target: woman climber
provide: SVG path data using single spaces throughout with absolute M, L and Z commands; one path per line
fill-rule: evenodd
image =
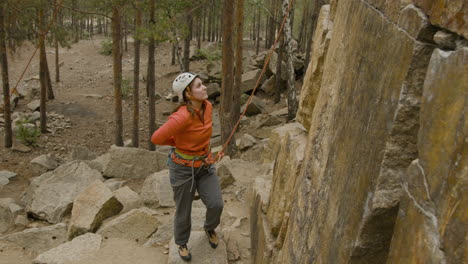
M 178 95 L 180 104 L 165 124 L 155 131 L 151 138 L 152 143 L 158 145 L 169 145 L 173 147 L 169 155 L 168 163 L 170 180 L 174 193 L 176 208 L 174 220 L 174 239 L 179 248 L 178 251 L 181 258 L 186 261 L 191 261 L 191 254 L 187 246 L 191 229 L 191 213 L 195 190 L 199 193 L 201 199 L 207 208 L 204 229 L 212 248 L 216 248 L 218 244 L 218 239 L 215 229 L 220 223 L 220 219 L 223 208 L 223 201 L 220 187 L 210 148 L 210 140 L 212 132 L 212 104 L 208 101 L 207 88 L 203 84 L 201 79 L 194 73 L 186 72 L 177 76 L 173 82 L 173 91 Z

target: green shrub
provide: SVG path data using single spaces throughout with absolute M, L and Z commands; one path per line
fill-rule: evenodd
M 112 54 L 112 40 L 110 39 L 106 39 L 101 42 L 101 48 L 99 52 L 100 54 L 108 56 Z
M 220 50 L 210 51 L 206 49 L 200 49 L 198 50 L 197 51 L 195 57 L 199 59 L 205 59 L 209 61 L 210 62 L 216 61 L 221 59 L 222 55 Z
M 22 119 L 17 123 L 16 138 L 22 143 L 28 146 L 37 146 L 37 143 L 39 138 L 41 134 L 40 129 L 33 124 L 29 123 L 29 119 Z
M 132 94 L 133 90 L 133 86 L 131 80 L 129 80 L 125 78 L 123 78 L 121 84 L 122 98 L 124 99 L 128 99 Z

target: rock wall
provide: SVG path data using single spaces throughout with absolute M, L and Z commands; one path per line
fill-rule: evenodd
M 466 208 L 467 200 L 466 132 L 468 125 L 465 118 L 468 76 L 466 30 L 466 5 L 464 1 L 384 0 L 335 0 L 322 8 L 320 21 L 314 36 L 314 51 L 305 79 L 297 119 L 308 131 L 307 139 L 302 144 L 305 154 L 300 160 L 292 154 L 297 148 L 292 148 L 286 157 L 280 151 L 294 145 L 288 138 L 301 143 L 298 138 L 275 132 L 270 139 L 271 152 L 265 160 L 273 160 L 274 170 L 271 183 L 264 181 L 254 187 L 254 203 L 252 207 L 252 250 L 255 254 L 257 263 L 462 263 L 467 261 L 466 242 L 468 217 Z M 442 42 L 434 36 L 441 32 L 440 36 L 447 36 Z M 268 198 L 260 194 L 268 192 L 263 188 L 269 188 Z M 288 168 L 291 173 L 277 173 Z M 327 21 L 334 29 L 323 26 Z M 440 45 L 445 41 L 452 41 L 447 45 Z M 300 164 L 291 169 L 291 164 Z

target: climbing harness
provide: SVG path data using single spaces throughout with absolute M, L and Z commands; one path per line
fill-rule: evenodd
M 195 176 L 199 173 L 202 168 L 206 168 L 211 165 L 211 164 L 206 161 L 207 157 L 206 155 L 202 156 L 194 156 L 186 154 L 181 152 L 175 148 L 171 148 L 169 155 L 173 162 L 183 165 L 191 167 L 192 177 L 175 184 L 173 185 L 176 186 L 180 186 L 191 180 L 192 181 L 191 185 L 190 192 L 192 191 L 195 180 Z M 196 161 L 202 161 L 196 172 L 195 173 L 195 169 L 194 165 Z

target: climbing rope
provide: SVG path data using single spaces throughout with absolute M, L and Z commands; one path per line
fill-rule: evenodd
M 262 71 L 257 80 L 253 90 L 246 103 L 245 108 L 232 130 L 230 135 L 226 141 L 223 145 L 222 149 L 219 151 L 213 161 L 219 162 L 222 158 L 227 147 L 239 125 L 242 118 L 246 113 L 248 106 L 251 102 L 255 92 L 259 85 L 262 77 L 265 73 L 271 57 L 282 34 L 283 29 L 286 21 L 289 16 L 294 0 L 290 0 L 287 10 L 282 22 L 275 40 L 273 45 L 269 50 L 267 55 L 265 58 L 263 67 Z
M 22 79 L 32 60 L 37 52 L 39 48 L 39 46 L 37 46 L 27 64 L 15 85 L 10 94 L 6 99 L 5 102 L 8 102 L 13 94 L 15 94 L 19 95 L 19 93 L 17 90 L 19 83 Z M 40 35 L 40 39 L 42 42 L 53 24 L 56 20 L 57 15 L 63 3 L 63 0 L 60 0 L 60 3 L 56 5 L 53 15 L 53 17 L 49 23 L 44 33 Z

